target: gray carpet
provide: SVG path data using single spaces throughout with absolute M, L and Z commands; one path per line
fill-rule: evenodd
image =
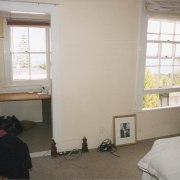
M 43 151 L 48 150 L 51 148 L 52 131 L 51 124 L 46 122 L 42 123 L 36 123 L 36 125 L 30 129 L 23 131 L 20 135 L 19 133 L 18 137 L 25 142 L 28 146 L 30 153 Z
M 35 123 L 37 124 L 33 127 L 27 130 L 24 130 L 23 133 L 19 134 L 18 137 L 25 142 L 28 146 L 30 153 L 38 152 L 43 151 L 49 150 L 51 147 L 52 134 L 51 115 L 51 100 L 42 100 L 42 108 L 43 122 Z
M 108 152 L 97 152 L 97 150 L 91 150 L 87 153 L 83 153 L 79 158 L 72 160 L 67 160 L 63 157 L 55 157 L 47 156 L 35 158 L 32 158 L 33 167 L 31 171 L 30 170 L 30 175 L 31 179 L 52 179 L 56 180 L 61 179 L 109 179 L 136 180 L 141 178 L 142 172 L 137 168 L 137 164 L 140 159 L 149 151 L 154 141 L 155 140 L 145 140 L 141 141 L 134 145 L 130 145 L 121 147 L 119 147 L 116 153 L 119 157 L 113 155 Z
M 32 158 L 32 163 L 33 167 L 30 171 L 30 175 L 31 179 L 44 180 L 59 180 L 63 179 L 67 180 L 74 179 L 81 179 L 79 180 L 88 179 L 109 179 L 132 180 L 140 180 L 142 173 L 137 167 L 138 161 L 150 150 L 155 139 L 140 141 L 133 145 L 129 145 L 120 147 L 119 146 L 116 153 L 114 153 L 120 157 L 115 156 L 110 153 L 106 152 L 99 152 L 95 149 L 83 154 L 79 158 L 72 160 L 66 160 L 63 156 L 57 157 L 46 156 L 46 154 L 42 157 Z M 50 149 L 51 145 L 51 136 L 52 130 L 50 123 L 44 122 L 46 123 L 37 123 L 36 126 L 26 131 L 19 135 L 19 138 L 26 142 L 28 146 L 31 153 L 33 152 L 46 151 Z

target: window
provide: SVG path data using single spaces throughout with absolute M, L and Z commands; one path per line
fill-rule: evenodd
M 5 62 L 6 66 L 6 78 L 8 86 L 30 86 L 34 85 L 40 87 L 40 86 L 49 85 L 50 73 L 50 52 L 49 26 L 45 24 L 37 22 L 19 21 L 7 21 L 7 31 L 9 39 L 7 38 L 8 55 Z
M 28 80 L 42 80 L 47 79 L 47 60 L 46 39 L 46 28 L 40 27 L 23 27 L 12 26 L 10 27 L 11 43 L 11 49 L 12 71 L 12 77 L 13 81 Z
M 144 85 L 143 108 L 150 108 L 165 107 L 180 106 L 180 21 L 170 21 L 159 19 L 149 19 L 148 22 L 147 33 L 146 56 L 145 68 Z

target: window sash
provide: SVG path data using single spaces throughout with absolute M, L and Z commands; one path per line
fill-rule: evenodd
M 47 72 L 48 63 L 47 58 L 48 60 L 48 55 L 47 46 L 45 49 L 45 52 L 35 52 L 27 51 L 17 52 L 12 50 L 15 50 L 11 48 L 11 53 L 10 51 L 11 57 L 11 70 L 12 76 L 11 74 L 12 80 L 13 81 L 29 81 L 33 80 L 33 77 L 37 77 L 37 79 L 34 79 L 34 80 L 44 80 L 48 79 L 48 70 Z M 34 69 L 32 65 L 33 63 L 33 55 L 42 55 L 44 54 L 46 55 L 44 60 L 45 60 L 46 69 L 44 69 L 42 76 L 42 77 L 39 76 L 33 73 L 33 69 Z M 25 73 L 24 76 L 26 77 L 25 79 L 22 75 L 22 79 L 21 76 L 17 74 L 14 73 L 19 71 L 18 70 L 18 69 L 13 67 L 13 59 L 15 62 L 17 54 L 18 55 L 25 55 L 26 57 L 27 63 L 26 63 L 28 67 L 24 68 L 23 67 L 21 71 Z M 28 30 L 28 36 L 27 34 L 28 41 L 27 39 L 28 46 L 28 50 L 30 46 L 29 26 L 28 28 L 27 26 Z M 44 27 L 46 32 L 48 30 Z M 47 40 L 44 41 L 46 41 L 46 45 L 47 44 Z M 46 33 L 46 35 L 47 37 L 47 32 L 44 33 Z M 12 33 L 13 33 L 13 31 L 11 31 Z M 9 26 L 12 27 L 14 26 Z M 13 43 L 12 41 L 11 44 Z M 36 28 L 35 26 L 34 28 Z M 46 37 L 45 38 L 46 39 Z
M 165 88 L 151 89 L 146 89 L 144 90 L 144 94 L 160 94 L 167 93 L 176 92 L 180 92 L 180 87 L 178 88 Z
M 162 108 L 163 106 L 163 101 L 162 97 L 164 97 L 164 94 L 167 94 L 167 101 L 168 107 L 174 106 L 170 102 L 169 100 L 170 96 L 169 97 L 170 93 L 176 93 L 180 92 L 180 85 L 174 85 L 175 80 L 174 77 L 175 73 L 175 69 L 180 65 L 176 64 L 176 59 L 179 59 L 179 55 L 176 51 L 176 47 L 180 44 L 180 41 L 178 41 L 175 38 L 178 34 L 175 33 L 175 25 L 178 22 L 174 22 L 173 29 L 172 33 L 160 33 L 162 32 L 161 27 L 163 20 L 157 20 L 157 19 L 154 21 L 160 22 L 159 32 L 154 33 L 150 32 L 149 33 L 147 28 L 146 36 L 147 34 L 146 46 L 145 67 L 145 71 L 143 72 L 146 72 L 146 68 L 156 68 L 157 70 L 156 80 L 158 81 L 157 87 L 151 88 L 144 87 L 144 93 L 143 97 L 146 95 L 158 95 L 160 98 L 160 107 L 157 108 Z M 161 71 L 162 68 L 171 68 L 170 77 L 169 76 L 170 84 L 167 85 L 170 87 L 166 87 L 164 84 L 161 88 L 160 80 L 162 72 Z M 163 36 L 167 36 L 167 40 L 162 39 Z M 152 45 L 151 51 L 148 51 L 148 46 L 151 47 Z M 166 48 L 170 48 L 170 52 L 166 51 Z M 149 63 L 148 64 L 148 60 L 153 60 L 154 58 L 154 61 L 149 61 Z M 158 107 L 153 107 L 149 109 L 153 109 Z M 145 77 L 144 79 L 144 84 L 145 82 Z M 153 35 L 154 36 L 149 36 L 149 35 Z M 169 74 L 167 70 L 166 72 Z M 144 109 L 148 109 L 150 108 L 146 108 Z M 179 102 L 178 107 L 180 104 Z
M 40 85 L 49 86 L 50 84 L 50 51 L 50 36 L 49 31 L 50 33 L 50 28 L 46 26 L 43 28 L 46 28 L 46 56 L 47 62 L 46 60 L 47 67 L 46 71 L 47 77 L 46 79 L 33 80 L 35 79 L 29 80 L 19 80 L 17 81 L 13 80 L 12 68 L 11 53 L 12 53 L 10 47 L 10 26 L 7 26 L 6 20 L 5 22 L 4 20 L 5 34 L 6 37 L 4 46 L 5 46 L 4 56 L 6 60 L 5 63 L 5 80 L 4 78 L 5 86 L 8 88 L 6 89 L 12 90 L 17 88 L 18 86 L 18 89 L 24 88 L 28 89 L 26 88 L 39 87 Z M 31 52 L 34 54 L 43 53 L 41 52 Z M 25 52 L 28 53 L 30 52 Z M 38 27 L 37 25 L 36 27 Z M 10 69 L 12 70 L 9 70 Z

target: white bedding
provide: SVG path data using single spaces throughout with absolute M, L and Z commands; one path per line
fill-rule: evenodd
M 147 175 L 147 173 L 151 175 L 152 179 L 156 179 L 153 176 L 157 177 L 157 179 L 162 180 L 180 180 L 180 136 L 177 137 L 160 139 L 155 141 L 153 145 L 151 150 L 138 162 L 138 167 L 144 172 L 142 178 L 144 180 L 149 180 L 150 175 Z

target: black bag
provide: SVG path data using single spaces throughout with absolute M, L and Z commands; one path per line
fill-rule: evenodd
M 32 167 L 32 163 L 27 144 L 25 143 L 17 137 L 12 136 L 8 134 L 0 138 L 0 178 L 1 180 L 1 176 L 5 176 L 8 179 L 18 179 L 16 180 L 24 179 L 22 180 L 30 179 L 29 174 L 29 169 L 33 168 Z
M 23 130 L 23 128 L 21 123 L 14 115 L 12 116 L 7 116 L 5 119 L 4 116 L 1 116 L 0 119 L 0 128 L 5 130 L 6 131 L 11 135 L 16 136 L 22 132 Z
M 116 148 L 114 144 L 112 144 L 111 140 L 107 139 L 106 139 L 99 145 L 98 150 L 98 151 L 105 152 L 115 152 L 116 150 Z

